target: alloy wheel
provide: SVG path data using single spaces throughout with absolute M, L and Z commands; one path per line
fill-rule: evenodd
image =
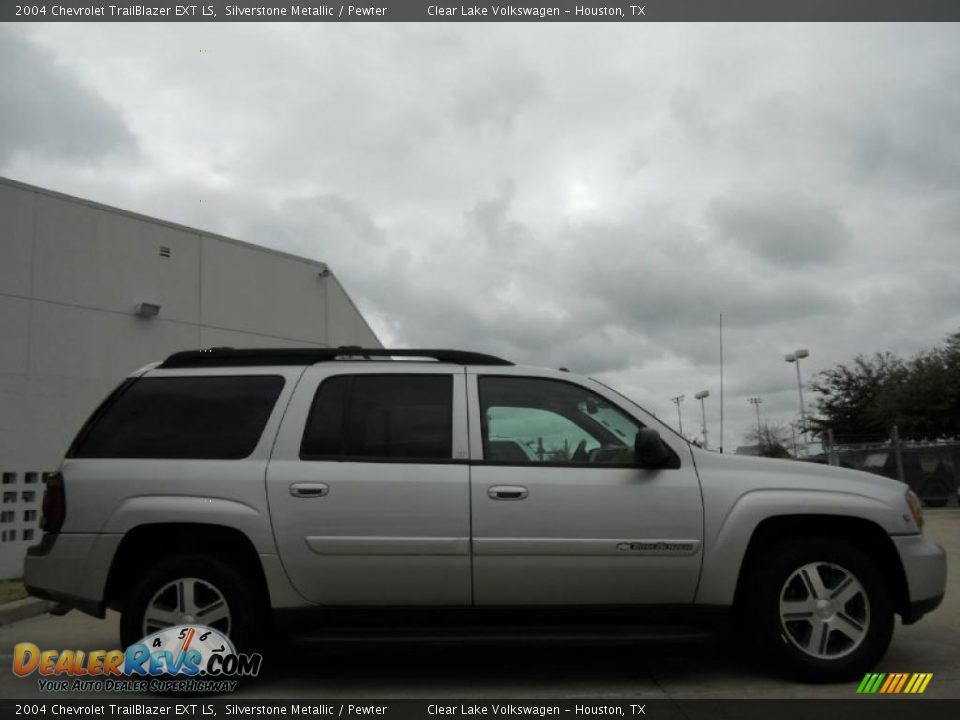
M 779 611 L 783 633 L 786 639 L 805 654 L 821 660 L 835 660 L 849 654 L 862 644 L 870 627 L 870 603 L 863 585 L 852 572 L 836 564 L 821 562 L 813 562 L 804 565 L 789 575 L 780 592 Z
M 147 605 L 143 619 L 143 635 L 146 636 L 163 628 L 181 624 L 197 624 L 211 627 L 229 636 L 231 628 L 231 616 L 229 606 L 222 592 L 209 582 L 196 578 L 179 578 L 168 583 L 155 593 Z

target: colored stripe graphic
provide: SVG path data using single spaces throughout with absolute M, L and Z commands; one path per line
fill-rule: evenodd
M 857 694 L 923 694 L 933 677 L 933 673 L 867 673 L 861 681 L 857 688 Z
M 857 692 L 865 694 L 870 692 L 870 688 L 877 676 L 875 673 L 867 673 L 858 688 Z
M 896 687 L 893 691 L 895 693 L 900 693 L 906 682 L 908 678 L 908 673 L 902 673 L 899 681 Z
M 891 679 L 884 691 L 889 694 L 896 694 L 906 681 L 908 674 L 906 673 L 896 673 L 891 675 Z

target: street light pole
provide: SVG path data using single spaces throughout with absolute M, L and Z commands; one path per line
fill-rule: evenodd
M 786 362 L 795 364 L 796 368 L 797 381 L 800 406 L 801 430 L 805 452 L 806 453 L 809 447 L 809 442 L 805 417 L 805 410 L 803 398 L 800 365 L 800 360 L 809 357 L 809 351 L 806 349 L 799 349 L 784 356 Z
M 702 430 L 704 441 L 704 449 L 708 449 L 707 428 L 705 413 L 705 406 L 704 399 L 710 395 L 709 390 L 703 390 L 697 393 L 693 396 L 701 402 L 702 418 Z
M 683 436 L 682 423 L 682 417 L 681 413 L 680 404 L 685 398 L 685 395 L 680 395 L 670 399 L 677 405 L 678 415 L 679 432 L 681 436 Z
M 758 397 L 750 397 L 747 401 L 755 406 L 757 421 L 757 427 L 758 433 L 757 437 L 758 451 L 762 443 L 762 436 L 759 406 L 762 401 L 762 399 Z

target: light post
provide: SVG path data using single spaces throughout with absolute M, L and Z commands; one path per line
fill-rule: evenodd
M 708 390 L 703 390 L 696 393 L 694 397 L 701 401 L 702 419 L 702 430 L 704 441 L 704 449 L 708 449 L 707 431 L 707 427 L 705 415 L 705 406 L 704 401 L 710 394 Z
M 681 436 L 683 436 L 682 423 L 682 417 L 681 413 L 680 404 L 685 398 L 685 395 L 679 395 L 670 399 L 677 405 L 678 414 L 679 432 Z
M 762 402 L 762 399 L 758 397 L 750 397 L 747 401 L 755 406 L 757 421 L 757 428 L 758 432 L 757 436 L 758 452 L 762 444 L 762 436 L 759 406 Z
M 786 362 L 795 364 L 796 370 L 798 389 L 800 406 L 801 428 L 805 455 L 809 446 L 805 417 L 805 411 L 802 390 L 802 384 L 800 368 L 800 360 L 809 357 L 809 351 L 806 349 L 799 349 L 794 352 L 785 355 L 784 358 Z

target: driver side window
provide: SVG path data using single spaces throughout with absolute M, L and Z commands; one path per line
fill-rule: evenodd
M 641 425 L 595 393 L 571 383 L 539 378 L 483 376 L 478 378 L 484 455 L 486 462 L 509 464 L 543 464 L 632 465 L 634 461 L 634 440 Z

